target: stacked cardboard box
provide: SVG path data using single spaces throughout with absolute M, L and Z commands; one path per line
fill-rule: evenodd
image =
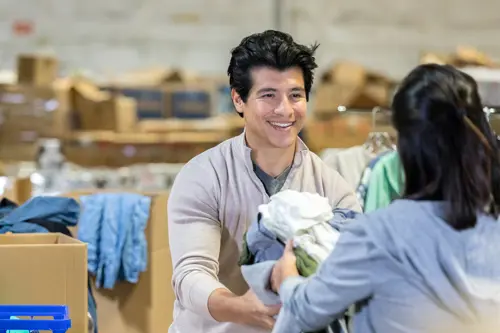
M 214 131 L 185 132 L 153 133 L 125 133 L 90 131 L 85 133 L 80 131 L 63 138 L 63 153 L 70 162 L 87 167 L 96 167 L 100 166 L 113 167 L 121 167 L 135 164 L 152 163 L 184 163 L 200 153 L 214 146 L 228 138 L 227 133 Z
M 499 67 L 488 55 L 473 47 L 469 46 L 457 46 L 454 52 L 447 54 L 432 52 L 422 52 L 420 59 L 420 63 L 423 64 L 429 63 L 446 64 L 461 68 L 468 67 L 486 67 L 490 68 Z
M 37 140 L 42 137 L 62 134 L 68 129 L 69 123 L 70 102 L 68 97 L 69 85 L 67 80 L 57 78 L 58 65 L 57 60 L 51 57 L 32 55 L 20 55 L 18 59 L 18 82 L 14 84 L 0 84 L 0 158 L 4 160 L 16 160 L 20 159 L 31 160 L 36 156 L 37 146 Z
M 18 81 L 20 84 L 24 84 L 36 86 L 50 86 L 54 80 L 58 77 L 59 64 L 58 60 L 54 57 L 41 54 L 20 54 L 17 59 L 17 67 Z
M 242 130 L 243 124 L 234 113 L 230 116 L 214 117 L 228 112 L 216 112 L 222 106 L 227 111 L 232 107 L 227 83 L 220 78 L 200 77 L 190 72 L 165 68 L 156 68 L 128 73 L 99 84 L 83 77 L 57 78 L 58 63 L 56 59 L 41 55 L 21 55 L 18 59 L 18 85 L 0 85 L 0 124 L 3 130 L 0 134 L 0 160 L 36 160 L 39 139 L 53 137 L 61 139 L 64 152 L 69 161 L 89 166 L 121 166 L 137 163 L 172 162 L 185 162 L 200 152 L 213 146 Z
M 153 69 L 133 72 L 114 79 L 109 83 L 102 85 L 102 89 L 127 96 L 136 99 L 138 104 L 137 114 L 139 119 L 161 119 L 173 117 L 183 119 L 194 119 L 207 118 L 215 114 L 214 110 L 216 106 L 217 95 L 215 82 L 209 79 L 201 78 L 189 72 L 164 68 L 166 69 Z
M 370 109 L 377 106 L 384 107 L 388 105 L 391 93 L 394 86 L 394 82 L 384 75 L 367 69 L 362 65 L 352 62 L 344 61 L 336 64 L 323 75 L 316 90 L 315 95 L 314 115 L 319 118 L 327 118 L 331 116 L 339 110 L 350 109 Z
M 107 130 L 119 132 L 130 132 L 134 131 L 137 121 L 137 103 L 134 99 L 120 95 L 114 95 L 108 92 L 102 91 L 92 83 L 82 79 L 75 79 L 71 91 L 71 99 L 73 112 L 75 113 L 78 123 L 78 128 L 85 130 Z
M 500 107 L 500 64 L 495 62 L 491 57 L 473 47 L 467 46 L 458 46 L 454 52 L 450 54 L 439 54 L 431 52 L 425 52 L 421 55 L 420 64 L 429 63 L 448 64 L 459 68 L 473 77 L 477 81 L 479 92 L 481 96 L 483 104 L 490 107 Z M 498 117 L 495 114 L 493 118 Z

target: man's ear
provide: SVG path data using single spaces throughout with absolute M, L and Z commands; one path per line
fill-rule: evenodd
M 241 97 L 236 91 L 235 89 L 231 89 L 231 97 L 234 105 L 237 112 L 242 115 L 243 113 L 244 103 Z

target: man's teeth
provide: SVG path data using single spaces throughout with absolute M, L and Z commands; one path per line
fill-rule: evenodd
M 269 122 L 274 126 L 284 128 L 288 127 L 292 125 L 292 123 L 285 123 Z

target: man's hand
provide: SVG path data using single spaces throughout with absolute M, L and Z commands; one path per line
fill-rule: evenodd
M 252 290 L 247 291 L 243 296 L 237 296 L 225 289 L 218 289 L 209 297 L 209 309 L 214 319 L 220 322 L 231 322 L 243 325 L 251 326 L 264 329 L 271 331 L 275 323 L 274 317 L 279 313 L 281 305 L 267 306 L 260 301 Z
M 274 267 L 271 278 L 271 287 L 273 291 L 277 293 L 281 285 L 286 278 L 299 275 L 296 265 L 296 257 L 293 251 L 293 242 L 289 241 L 286 245 L 284 252 L 281 258 L 277 262 Z
M 275 319 L 273 317 L 277 315 L 280 311 L 281 305 L 266 306 L 260 301 L 252 290 L 249 290 L 243 295 L 239 297 L 242 303 L 242 312 L 241 316 L 242 320 L 242 324 L 260 328 L 270 330 L 270 332 L 273 328 L 275 323 Z

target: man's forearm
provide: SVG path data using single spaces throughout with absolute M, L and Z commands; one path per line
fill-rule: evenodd
M 208 301 L 208 308 L 210 313 L 215 320 L 219 322 L 232 322 L 237 323 L 241 322 L 242 304 L 240 297 L 237 296 L 227 289 L 220 288 L 213 291 L 210 295 Z

